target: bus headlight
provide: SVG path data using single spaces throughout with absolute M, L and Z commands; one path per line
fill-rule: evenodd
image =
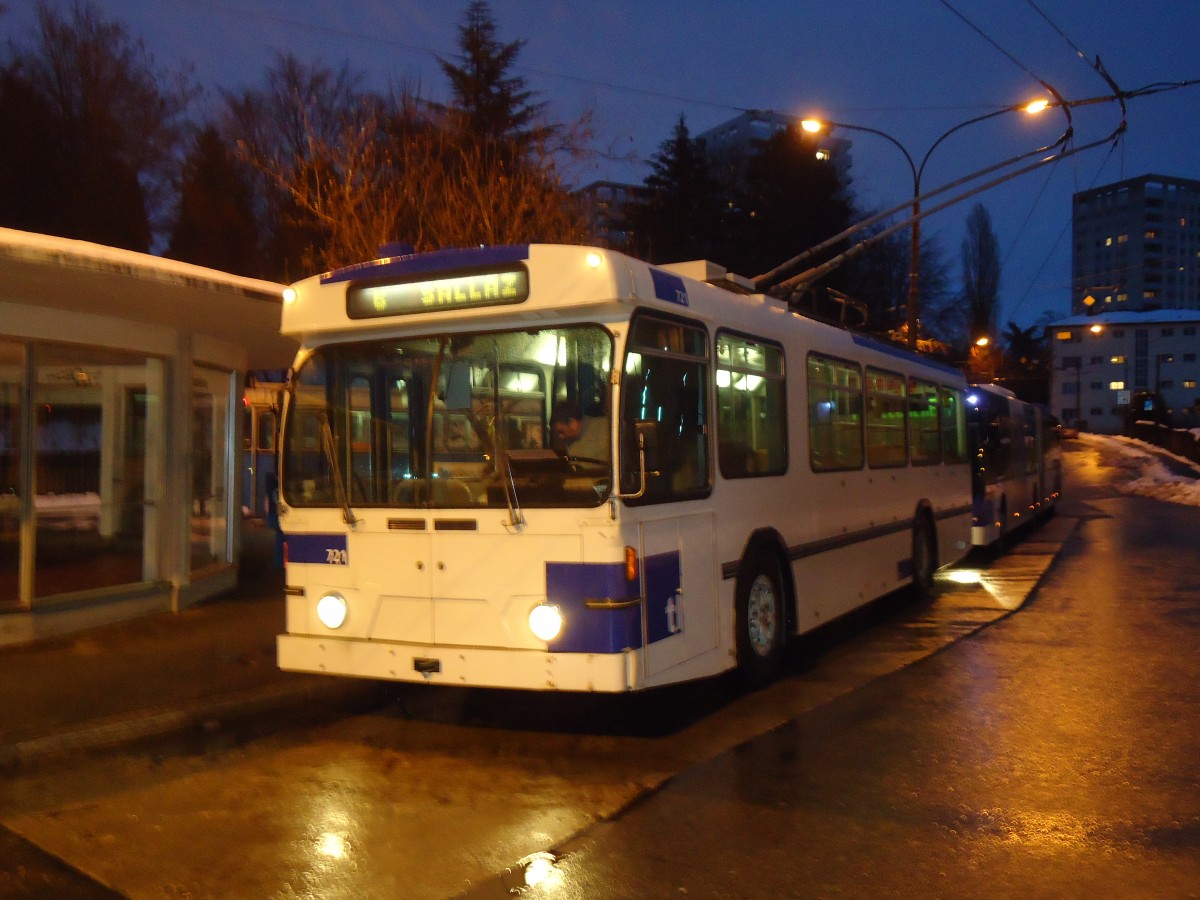
M 532 632 L 540 641 L 549 642 L 558 637 L 562 630 L 563 618 L 558 606 L 550 604 L 540 604 L 531 610 L 528 621 Z
M 317 604 L 316 610 L 318 619 L 329 629 L 336 629 L 342 626 L 346 620 L 348 608 L 345 598 L 335 593 L 330 593 L 321 597 Z

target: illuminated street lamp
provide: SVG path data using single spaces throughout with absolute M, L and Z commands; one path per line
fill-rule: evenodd
M 813 118 L 806 118 L 800 121 L 801 128 L 808 133 L 818 133 L 830 127 L 836 127 L 873 134 L 888 141 L 900 150 L 909 166 L 913 180 L 910 264 L 906 310 L 907 339 L 910 346 L 916 346 L 919 321 L 919 305 L 920 215 L 921 181 L 925 166 L 938 146 L 954 133 L 966 127 L 1007 113 L 1021 111 L 1034 116 L 1051 106 L 1049 99 L 1039 99 L 1028 103 L 1006 107 L 969 119 L 950 128 L 935 140 L 918 164 L 904 145 L 892 135 L 874 128 Z

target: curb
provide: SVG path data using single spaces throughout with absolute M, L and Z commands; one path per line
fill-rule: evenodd
M 368 711 L 391 700 L 390 683 L 330 678 L 328 685 L 310 682 L 253 689 L 214 700 L 196 702 L 183 708 L 148 711 L 103 718 L 78 728 L 0 746 L 0 771 L 30 768 L 70 758 L 81 753 L 110 752 L 174 740 L 216 735 L 235 741 L 247 740 L 291 726 L 317 724 L 351 713 Z

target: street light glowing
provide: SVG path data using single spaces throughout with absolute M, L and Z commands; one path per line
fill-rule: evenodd
M 1040 98 L 1029 103 L 1024 107 L 1024 111 L 1030 114 L 1037 114 L 1042 112 L 1049 107 L 1050 101 L 1044 98 Z
M 807 118 L 800 121 L 801 128 L 808 133 L 819 133 L 824 127 L 824 123 L 817 119 Z
M 1100 324 L 1092 324 L 1089 330 L 1094 334 L 1100 334 L 1104 328 Z
M 990 339 L 986 336 L 982 336 L 977 338 L 974 344 L 979 347 L 985 347 L 989 345 Z

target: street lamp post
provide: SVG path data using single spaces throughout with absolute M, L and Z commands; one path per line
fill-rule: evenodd
M 890 142 L 901 151 L 910 169 L 913 183 L 910 264 L 906 304 L 906 321 L 907 341 L 911 347 L 916 347 L 919 324 L 919 266 L 920 262 L 921 180 L 925 167 L 933 153 L 946 139 L 963 128 L 1011 112 L 1024 111 L 1030 114 L 1037 114 L 1049 107 L 1049 101 L 1040 99 L 1029 103 L 1006 107 L 969 119 L 950 128 L 937 138 L 926 152 L 918 164 L 905 146 L 893 136 L 878 129 L 845 123 L 809 118 L 801 120 L 800 125 L 806 132 L 817 133 L 828 127 L 836 127 L 873 134 Z

